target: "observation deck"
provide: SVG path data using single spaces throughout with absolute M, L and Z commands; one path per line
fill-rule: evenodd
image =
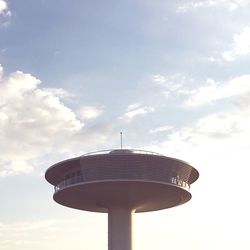
M 63 161 L 53 165 L 45 172 L 45 178 L 55 187 L 54 200 L 60 204 L 77 209 L 99 212 L 106 212 L 110 206 L 122 205 L 127 206 L 135 210 L 135 212 L 144 212 L 173 207 L 184 203 L 191 199 L 190 185 L 198 179 L 199 175 L 198 171 L 186 162 L 149 151 L 129 149 L 119 149 L 115 150 L 108 150 L 89 153 L 81 156 Z

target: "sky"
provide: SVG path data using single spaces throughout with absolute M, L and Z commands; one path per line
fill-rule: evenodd
M 102 1 L 94 0 L 53 1 L 45 0 L 0 0 L 0 195 L 1 199 L 0 214 L 0 250 L 33 249 L 40 250 L 69 249 L 107 249 L 107 215 L 81 211 L 67 208 L 55 203 L 52 198 L 54 188 L 43 179 L 46 169 L 56 162 L 89 152 L 120 147 L 120 131 L 123 131 L 123 147 L 148 150 L 187 161 L 200 172 L 200 179 L 190 187 L 193 197 L 187 204 L 172 209 L 134 215 L 134 249 L 152 250 L 179 249 L 193 250 L 250 249 L 249 229 L 250 221 L 249 180 L 250 120 L 250 0 L 181 0 L 175 1 L 153 0 Z

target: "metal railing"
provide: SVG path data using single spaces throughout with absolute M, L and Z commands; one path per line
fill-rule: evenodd
M 69 186 L 81 183 L 87 182 L 91 182 L 91 180 L 85 181 L 83 175 L 78 175 L 80 176 L 75 176 L 64 180 L 57 185 L 55 187 L 55 192 L 59 191 L 60 189 L 65 188 Z M 178 186 L 188 190 L 190 189 L 190 184 L 184 181 L 177 177 L 169 177 L 165 181 L 161 181 L 159 182 L 164 182 L 164 183 Z M 151 181 L 158 181 L 160 180 L 155 179 L 139 178 L 135 178 L 130 180 L 134 180 Z M 100 181 L 111 180 L 114 178 L 107 178 L 109 179 L 104 178 L 102 179 L 98 180 Z M 97 180 L 92 180 L 95 181 Z M 119 180 L 121 180 L 120 178 Z M 127 180 L 126 178 L 125 180 Z
M 150 151 L 137 149 L 131 149 L 127 148 L 129 149 L 115 149 L 103 150 L 91 152 L 81 155 L 81 157 L 96 155 L 107 154 L 109 154 L 113 152 L 119 152 L 120 150 L 120 153 L 125 154 L 132 154 L 130 153 L 139 154 L 145 154 L 150 155 L 165 156 L 163 155 L 162 154 Z

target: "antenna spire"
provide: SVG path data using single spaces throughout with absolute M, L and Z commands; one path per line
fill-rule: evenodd
M 121 147 L 121 151 L 123 148 L 123 134 L 124 133 L 120 132 L 120 139 Z

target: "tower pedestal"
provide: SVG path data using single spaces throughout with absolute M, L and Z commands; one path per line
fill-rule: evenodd
M 134 210 L 128 207 L 118 206 L 113 206 L 108 208 L 108 250 L 132 250 L 132 217 Z

